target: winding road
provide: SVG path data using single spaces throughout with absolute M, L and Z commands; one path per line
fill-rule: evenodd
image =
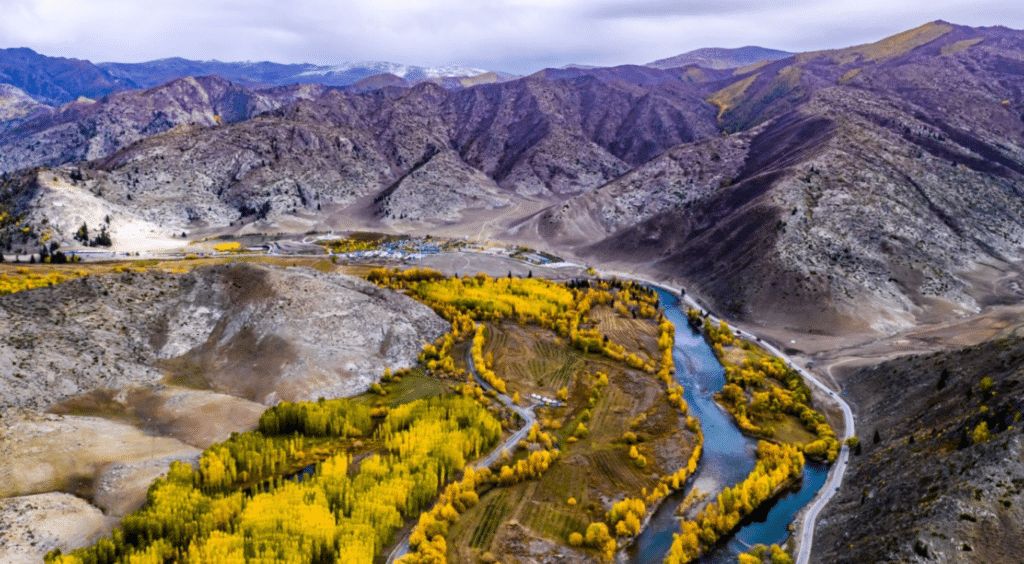
M 816 521 L 821 511 L 835 495 L 841 485 L 849 459 L 850 450 L 844 441 L 855 435 L 854 416 L 849 404 L 807 370 L 794 362 L 791 358 L 776 347 L 746 332 L 734 331 L 738 337 L 761 347 L 782 359 L 806 380 L 825 393 L 838 404 L 844 415 L 844 429 L 841 450 L 829 473 L 829 478 L 820 490 L 801 521 L 801 529 L 799 533 L 798 551 L 796 555 L 795 564 L 808 564 L 810 558 Z M 721 320 L 710 314 L 689 296 L 685 295 L 683 299 L 684 303 L 705 314 L 711 321 L 720 323 Z
M 840 453 L 830 470 L 828 479 L 819 491 L 801 521 L 801 526 L 798 536 L 798 549 L 794 564 L 809 564 L 816 523 L 819 514 L 835 495 L 842 483 L 849 460 L 850 450 L 844 441 L 855 435 L 855 423 L 853 413 L 849 405 L 839 395 L 806 369 L 800 366 L 782 351 L 747 331 L 735 330 L 736 336 L 757 346 L 761 347 L 782 359 L 812 385 L 828 395 L 842 409 L 844 420 L 844 431 Z M 678 291 L 667 287 L 662 284 L 626 273 L 606 271 L 599 273 L 603 276 L 612 276 L 625 280 L 632 280 L 653 287 L 658 287 L 676 295 L 680 295 Z M 713 322 L 720 323 L 720 319 L 711 314 L 687 294 L 682 294 L 682 302 L 705 315 Z
M 519 442 L 527 436 L 532 426 L 537 420 L 532 405 L 528 408 L 522 408 L 515 404 L 509 396 L 499 393 L 489 384 L 482 379 L 475 367 L 472 356 L 472 349 L 468 349 L 466 359 L 468 368 L 476 381 L 485 389 L 495 391 L 499 400 L 507 407 L 519 415 L 524 420 L 524 425 L 506 441 L 497 447 L 486 457 L 477 462 L 474 466 L 478 468 L 488 467 L 506 450 L 510 453 L 514 452 Z
M 521 417 L 524 422 L 523 426 L 504 442 L 496 447 L 485 457 L 477 461 L 473 466 L 476 469 L 488 467 L 492 464 L 506 451 L 510 453 L 514 452 L 520 441 L 525 439 L 536 420 L 533 406 L 523 408 L 515 404 L 509 396 L 499 393 L 489 384 L 481 378 L 474 365 L 471 347 L 467 352 L 466 361 L 469 369 L 474 378 L 484 389 L 495 391 L 497 399 Z M 399 540 L 387 559 L 387 564 L 392 564 L 410 551 L 408 541 L 411 531 L 409 531 Z

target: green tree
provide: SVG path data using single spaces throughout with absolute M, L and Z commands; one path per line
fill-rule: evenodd
M 89 244 L 89 233 L 87 225 L 84 221 L 83 223 L 75 234 L 74 238 L 80 242 L 84 244 Z

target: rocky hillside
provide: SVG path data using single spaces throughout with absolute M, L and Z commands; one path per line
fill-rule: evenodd
M 195 270 L 184 274 L 142 273 L 84 277 L 46 289 L 18 293 L 0 298 L 0 364 L 11 368 L 0 374 L 0 406 L 45 409 L 64 399 L 98 389 L 121 389 L 140 384 L 151 384 L 168 379 L 270 405 L 280 401 L 346 396 L 363 391 L 388 367 L 410 366 L 425 341 L 431 341 L 446 331 L 446 323 L 424 305 L 350 276 L 322 274 L 313 270 L 276 268 L 239 263 Z
M 10 84 L 20 89 L 43 104 L 56 105 L 72 101 L 80 97 L 97 98 L 113 92 L 137 87 L 132 81 L 118 78 L 88 61 L 46 56 L 27 48 L 0 49 L 0 83 Z
M 196 224 L 223 226 L 240 219 L 250 220 L 296 213 L 316 214 L 325 205 L 348 206 L 369 195 L 377 202 L 359 203 L 378 218 L 442 222 L 459 217 L 466 208 L 494 209 L 512 198 L 557 201 L 603 184 L 672 146 L 715 134 L 713 109 L 692 86 L 678 80 L 640 85 L 581 76 L 570 81 L 535 78 L 450 92 L 429 82 L 410 89 L 387 88 L 362 95 L 333 90 L 309 93 L 302 89 L 250 92 L 218 79 L 184 79 L 142 94 L 126 92 L 82 109 L 94 117 L 51 127 L 32 121 L 6 137 L 10 167 L 105 157 L 42 174 L 43 183 L 101 198 L 113 207 L 175 231 L 190 230 Z M 77 229 L 80 220 L 61 217 L 67 212 L 57 209 L 35 214 L 35 226 L 60 224 Z M 40 200 L 28 200 L 13 215 L 37 209 Z M 259 113 L 259 109 L 279 102 L 280 108 Z M 54 235 L 70 242 L 67 230 Z M 156 118 L 157 106 L 170 108 Z M 117 127 L 98 123 L 116 119 Z M 73 129 L 88 122 L 94 129 Z
M 1020 197 L 1024 178 L 1024 33 L 999 28 L 971 29 L 938 22 L 871 45 L 780 60 L 725 81 L 708 99 L 718 105 L 720 125 L 733 135 L 675 148 L 600 188 L 539 215 L 518 228 L 596 259 L 654 263 L 654 272 L 688 281 L 693 290 L 726 315 L 826 332 L 838 330 L 887 331 L 954 312 L 973 311 L 986 303 L 973 273 L 985 264 L 1011 271 L 1021 258 L 1024 212 Z
M 1023 340 L 1012 336 L 956 351 L 902 358 L 844 376 L 849 395 L 857 399 L 858 428 L 863 454 L 851 457 L 843 486 L 819 522 L 813 562 L 828 563 L 880 562 L 1017 563 L 1024 552 L 1024 536 L 1019 525 L 1024 517 L 1024 445 L 1020 421 L 1024 405 Z
M 761 47 L 753 46 L 746 46 L 738 48 L 702 48 L 671 57 L 647 63 L 647 66 L 660 69 L 669 69 L 683 67 L 689 65 L 697 65 L 704 68 L 713 69 L 733 69 L 763 62 L 788 58 L 795 53 Z

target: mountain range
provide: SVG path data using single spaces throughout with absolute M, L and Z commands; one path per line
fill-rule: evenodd
M 736 318 L 815 331 L 888 332 L 952 312 L 970 312 L 994 301 L 1015 298 L 1024 232 L 1024 206 L 1019 199 L 1024 165 L 1024 33 L 1004 28 L 974 28 L 934 22 L 873 44 L 789 56 L 762 62 L 732 69 L 712 69 L 693 63 L 666 69 L 644 66 L 547 69 L 527 77 L 452 89 L 428 81 L 410 85 L 396 75 L 351 91 L 313 84 L 252 88 L 218 77 L 180 78 L 146 90 L 126 90 L 49 109 L 8 88 L 2 106 L 10 117 L 0 127 L 0 167 L 5 173 L 9 218 L 3 245 L 30 244 L 23 227 L 67 241 L 88 215 L 66 211 L 88 209 L 168 233 L 206 229 L 267 229 L 297 222 L 304 228 L 356 226 L 389 230 L 478 234 L 542 245 L 585 261 L 619 262 L 683 282 L 716 309 Z M 96 66 L 111 86 L 141 79 Z
M 73 101 L 81 97 L 96 99 L 115 92 L 151 88 L 179 78 L 215 75 L 251 88 L 261 88 L 297 84 L 319 84 L 327 86 L 349 86 L 369 77 L 386 74 L 396 76 L 409 84 L 428 80 L 440 81 L 453 77 L 471 77 L 487 74 L 491 71 L 456 65 L 429 68 L 385 62 L 351 62 L 328 66 L 308 64 L 285 64 L 269 62 L 239 62 L 197 61 L 173 58 L 137 63 L 106 62 L 95 64 L 90 61 L 44 56 L 28 48 L 0 49 L 0 82 L 19 88 L 39 103 L 54 106 Z M 508 73 L 494 73 L 494 77 L 509 77 Z
M 54 106 L 73 101 L 81 97 L 93 99 L 118 91 L 152 88 L 180 78 L 214 75 L 254 89 L 299 84 L 314 84 L 343 87 L 364 83 L 355 89 L 364 91 L 385 86 L 410 86 L 422 81 L 432 81 L 450 89 L 515 78 L 513 74 L 458 65 L 424 67 L 388 62 L 349 62 L 332 65 L 288 64 L 269 62 L 245 62 L 195 61 L 176 57 L 137 63 L 102 62 L 94 64 L 89 61 L 45 56 L 27 48 L 0 49 L 0 83 L 16 87 L 41 104 Z M 776 60 L 792 53 L 757 47 L 744 47 L 736 49 L 713 48 L 697 50 L 647 64 L 652 68 L 664 69 L 694 64 L 713 69 L 735 68 L 767 60 Z M 595 69 L 600 67 L 569 65 L 565 69 Z
M 216 75 L 249 86 L 257 87 L 278 86 L 293 84 L 321 84 L 329 86 L 348 86 L 368 77 L 387 74 L 396 76 L 411 82 L 449 77 L 469 77 L 484 74 L 491 71 L 456 65 L 429 68 L 385 62 L 352 62 L 329 66 L 306 64 L 283 64 L 268 62 L 244 62 L 194 61 L 178 58 L 171 58 L 141 63 L 100 63 L 96 65 L 114 77 L 134 84 L 141 88 L 150 88 L 178 78 L 193 76 Z

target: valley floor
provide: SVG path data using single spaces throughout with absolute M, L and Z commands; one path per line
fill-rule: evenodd
M 1024 325 L 1024 305 L 993 305 L 974 315 L 920 326 L 883 337 L 866 333 L 834 336 L 815 334 L 784 327 L 735 325 L 739 329 L 761 336 L 784 351 L 799 364 L 813 371 L 838 393 L 845 393 L 846 381 L 857 369 L 902 356 L 951 350 L 1002 337 L 1019 335 Z M 455 250 L 424 255 L 411 259 L 387 256 L 372 260 L 369 264 L 399 264 L 432 268 L 449 274 L 472 275 L 480 271 L 496 278 L 511 274 L 518 277 L 532 276 L 555 280 L 566 280 L 583 275 L 591 267 L 607 272 L 615 272 L 624 277 L 652 280 L 670 287 L 681 287 L 681 280 L 667 279 L 641 266 L 618 263 L 585 263 L 565 253 L 547 252 L 569 259 L 549 261 L 540 253 L 518 253 L 517 244 L 478 243 L 467 241 Z M 187 262 L 191 265 L 220 262 L 231 259 L 213 248 L 219 240 L 209 240 L 173 249 L 167 248 L 162 241 L 151 247 L 144 245 L 133 247 L 139 258 L 153 264 L 161 258 L 181 258 L 186 253 L 200 256 Z M 298 264 L 336 268 L 322 256 L 282 255 L 246 258 L 287 265 Z M 860 386 L 857 397 L 845 395 L 857 415 L 859 424 L 871 426 L 873 421 L 859 421 L 865 415 L 857 408 L 862 402 L 873 403 L 880 398 L 859 397 L 871 391 Z M 365 273 L 366 258 L 340 257 L 338 268 L 356 273 Z M 296 235 L 275 248 L 280 252 L 309 249 L 308 237 Z M 112 265 L 95 262 L 87 262 L 73 267 L 88 272 L 111 271 Z M 837 412 L 826 413 L 835 430 L 842 435 L 842 416 Z M 0 521 L 10 528 L 16 522 L 6 510 Z M 17 500 L 10 500 L 3 507 L 20 511 Z M 106 531 L 110 524 L 100 527 L 84 538 Z M 0 270 L 13 271 L 18 265 L 4 264 Z M 473 236 L 486 236 L 484 225 Z M 38 547 L 54 546 L 52 539 Z M 826 507 L 822 516 L 827 520 L 830 510 Z M 73 471 L 63 479 L 75 479 Z M 45 513 L 45 503 L 38 508 Z

